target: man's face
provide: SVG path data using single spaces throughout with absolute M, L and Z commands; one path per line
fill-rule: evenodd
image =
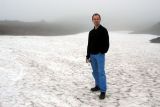
M 98 26 L 99 25 L 101 20 L 99 16 L 97 15 L 93 16 L 93 19 L 92 20 L 95 26 Z

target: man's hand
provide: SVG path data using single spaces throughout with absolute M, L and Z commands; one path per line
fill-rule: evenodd
M 90 63 L 90 59 L 87 59 L 86 57 L 86 63 Z

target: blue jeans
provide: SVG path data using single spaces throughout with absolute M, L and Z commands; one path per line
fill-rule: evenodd
M 107 85 L 106 87 L 107 84 L 106 83 L 105 66 L 105 52 L 104 54 L 100 53 L 96 54 L 90 54 L 90 58 L 92 69 L 93 70 L 92 74 L 95 80 L 95 85 L 99 87 L 101 92 L 106 92 Z

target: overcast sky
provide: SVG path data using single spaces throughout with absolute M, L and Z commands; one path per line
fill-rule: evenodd
M 100 13 L 102 17 L 102 21 L 110 23 L 114 22 L 119 23 L 144 23 L 160 22 L 160 0 L 0 0 L 0 20 L 6 20 L 4 19 L 11 20 L 34 21 L 44 20 L 51 21 L 62 21 L 85 22 L 89 20 L 90 20 L 92 14 L 96 12 Z

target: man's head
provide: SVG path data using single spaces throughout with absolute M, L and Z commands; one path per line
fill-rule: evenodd
M 94 24 L 96 26 L 100 25 L 101 17 L 98 13 L 94 13 L 92 17 L 92 21 Z

